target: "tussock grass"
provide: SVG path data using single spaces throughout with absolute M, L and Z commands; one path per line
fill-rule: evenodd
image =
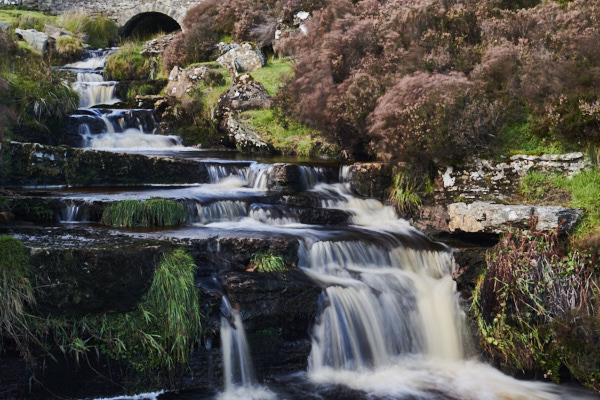
M 285 261 L 283 256 L 269 253 L 257 253 L 251 260 L 251 264 L 249 270 L 256 270 L 261 273 L 276 272 L 280 272 L 286 270 Z
M 262 84 L 267 92 L 272 96 L 278 93 L 281 88 L 293 73 L 293 62 L 287 60 L 276 58 L 271 58 L 266 66 L 250 73 L 250 74 L 254 79 Z
M 21 354 L 28 362 L 32 362 L 32 354 L 28 345 L 33 337 L 29 328 L 30 318 L 30 309 L 34 307 L 36 302 L 30 276 L 29 258 L 25 248 L 21 241 L 11 236 L 0 236 L 0 336 L 14 340 Z M 0 349 L 2 346 L 2 341 L 0 341 Z
M 101 220 L 102 223 L 115 227 L 123 227 L 127 228 L 138 227 L 150 227 L 173 226 L 180 225 L 189 220 L 189 215 L 183 204 L 169 199 L 159 199 L 157 198 L 144 201 L 138 200 L 127 200 L 111 203 L 104 211 Z
M 392 185 L 389 190 L 389 199 L 397 208 L 400 212 L 405 214 L 419 209 L 422 203 L 420 196 L 416 193 L 419 188 L 419 186 L 414 179 L 409 178 L 406 174 L 400 172 L 393 177 Z
M 82 35 L 86 38 L 86 42 L 93 48 L 101 48 L 108 47 L 112 41 L 116 38 L 118 31 L 116 23 L 105 15 L 99 15 L 92 17 L 83 10 L 78 10 L 64 13 L 57 18 L 57 23 L 65 29 L 76 34 Z

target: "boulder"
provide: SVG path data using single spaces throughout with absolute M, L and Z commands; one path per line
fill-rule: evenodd
M 63 29 L 53 25 L 46 25 L 45 33 L 50 37 L 54 39 L 54 40 L 58 40 L 61 36 L 63 36 L 71 37 L 76 36 L 71 32 Z
M 555 206 L 504 205 L 484 202 L 475 202 L 471 204 L 455 203 L 448 205 L 449 227 L 450 232 L 487 233 L 499 234 L 515 228 L 525 229 L 529 228 L 529 222 L 532 217 L 537 219 L 535 230 L 548 230 L 559 229 L 563 232 L 569 231 L 574 226 L 582 212 L 580 209 Z
M 217 45 L 222 55 L 216 60 L 220 65 L 228 70 L 230 74 L 234 76 L 238 74 L 238 73 L 249 72 L 259 69 L 266 65 L 266 58 L 256 46 L 250 43 L 236 44 L 232 44 L 230 45 L 222 42 Z
M 208 86 L 215 86 L 222 85 L 224 82 L 222 74 L 205 66 L 192 67 L 188 69 L 183 69 L 177 66 L 172 69 L 169 77 L 169 81 L 166 90 L 167 96 L 181 98 L 195 90 L 200 82 L 202 82 Z
M 223 115 L 230 112 L 242 112 L 250 110 L 263 109 L 271 108 L 272 100 L 270 95 L 266 91 L 261 83 L 256 81 L 248 74 L 244 74 L 235 77 L 229 89 L 221 95 L 218 101 L 219 109 L 219 113 Z
M 227 138 L 239 151 L 246 152 L 267 152 L 272 148 L 261 136 L 248 125 L 238 122 L 236 118 L 230 112 L 221 124 L 222 128 L 226 131 Z
M 34 29 L 23 30 L 17 28 L 15 31 L 16 34 L 29 44 L 31 45 L 34 50 L 43 53 L 47 51 L 52 45 L 51 42 L 54 42 L 47 33 L 41 32 Z
M 144 44 L 139 54 L 146 55 L 159 55 L 163 53 L 165 49 L 172 41 L 174 37 L 174 34 L 167 34 L 155 38 L 148 41 Z
M 8 32 L 12 27 L 12 25 L 4 21 L 1 21 L 0 19 L 0 30 L 6 32 Z
M 342 173 L 344 182 L 350 183 L 352 189 L 358 194 L 362 196 L 373 197 L 383 201 L 387 196 L 386 192 L 391 184 L 391 178 L 389 174 L 386 170 L 384 164 L 379 162 L 371 162 L 369 163 L 354 163 L 343 168 Z

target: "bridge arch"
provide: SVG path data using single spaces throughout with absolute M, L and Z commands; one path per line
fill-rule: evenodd
M 127 38 L 132 36 L 145 37 L 161 32 L 168 33 L 182 29 L 180 23 L 168 15 L 158 12 L 145 12 L 132 16 L 119 30 L 121 37 Z
M 125 36 L 138 26 L 142 27 L 145 26 L 150 28 L 153 23 L 163 23 L 169 32 L 183 27 L 182 23 L 188 8 L 182 8 L 170 7 L 158 2 L 145 2 L 133 8 L 127 10 L 117 15 L 117 24 L 122 27 L 119 32 Z M 178 27 L 172 29 L 176 23 Z

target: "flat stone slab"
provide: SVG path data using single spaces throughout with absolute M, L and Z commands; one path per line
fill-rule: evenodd
M 506 205 L 484 202 L 475 202 L 470 204 L 460 203 L 453 203 L 448 206 L 449 222 L 449 231 L 454 232 L 459 231 L 471 233 L 492 233 L 499 234 L 515 228 L 528 229 L 531 216 L 538 219 L 534 229 L 541 230 L 548 230 L 559 229 L 563 232 L 570 231 L 578 220 L 582 212 L 580 209 L 555 206 Z

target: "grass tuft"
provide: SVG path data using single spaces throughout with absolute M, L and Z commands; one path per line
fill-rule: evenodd
M 257 253 L 251 260 L 251 264 L 249 270 L 253 271 L 256 270 L 261 273 L 276 272 L 281 272 L 286 270 L 285 261 L 283 256 L 269 253 Z
M 138 200 L 126 200 L 112 203 L 104 210 L 101 220 L 101 223 L 115 227 L 133 228 L 131 227 L 148 227 L 177 226 L 182 224 L 189 220 L 189 214 L 183 204 L 169 199 L 159 199 L 157 198 L 144 201 Z
M 389 199 L 397 208 L 401 213 L 406 214 L 418 210 L 423 202 L 420 197 L 416 192 L 419 188 L 415 180 L 408 177 L 405 173 L 400 172 L 394 176 L 391 187 L 389 190 Z

